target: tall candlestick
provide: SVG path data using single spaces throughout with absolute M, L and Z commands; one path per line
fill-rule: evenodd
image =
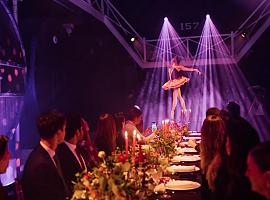
M 166 119 L 165 122 L 165 131 L 166 133 L 169 132 L 169 119 Z
M 125 132 L 125 145 L 126 157 L 128 160 L 128 134 L 126 130 Z
M 135 153 L 136 139 L 136 130 L 134 130 L 133 133 L 133 137 L 132 150 L 133 157 L 135 157 Z
M 139 134 L 137 135 L 139 146 L 139 157 L 138 158 L 139 162 L 142 162 L 142 153 L 141 142 L 141 138 Z

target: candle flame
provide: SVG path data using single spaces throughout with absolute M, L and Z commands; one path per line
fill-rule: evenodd
M 138 133 L 137 137 L 140 142 L 141 138 L 139 134 Z

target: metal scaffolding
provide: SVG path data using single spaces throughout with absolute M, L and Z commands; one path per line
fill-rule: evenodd
M 149 40 L 139 35 L 136 31 L 112 4 L 109 0 L 53 0 L 57 3 L 72 10 L 82 10 L 91 15 L 103 23 L 112 33 L 118 40 L 140 67 L 145 68 L 150 68 L 160 66 L 155 61 L 154 53 L 157 47 L 158 39 Z M 230 53 L 220 58 L 211 58 L 211 63 L 218 64 L 230 64 L 237 63 L 247 52 L 256 41 L 270 25 L 270 0 L 263 0 L 260 4 L 241 26 L 237 30 L 227 34 L 220 35 L 230 51 Z M 191 44 L 199 44 L 200 36 L 181 37 L 183 42 L 187 46 L 188 56 L 182 60 L 183 64 L 189 65 L 193 63 L 196 56 L 189 53 L 193 51 L 190 48 Z M 203 59 L 196 59 L 196 64 L 200 65 L 205 63 L 205 58 Z M 129 41 L 132 37 L 136 38 L 134 42 Z M 238 39 L 241 37 L 245 37 L 245 39 Z

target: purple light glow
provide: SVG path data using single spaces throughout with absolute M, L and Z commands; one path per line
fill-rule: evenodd
M 191 130 L 200 130 L 207 109 L 214 106 L 219 108 L 224 109 L 229 101 L 237 101 L 241 107 L 242 116 L 249 119 L 261 134 L 261 140 L 267 138 L 267 130 L 264 124 L 270 124 L 268 114 L 263 112 L 263 121 L 256 117 L 256 111 L 253 106 L 256 96 L 250 91 L 248 91 L 249 85 L 238 66 L 235 64 L 226 64 L 225 60 L 223 65 L 212 63 L 212 59 L 219 59 L 224 60 L 230 56 L 230 52 L 208 14 L 205 23 L 193 62 L 193 66 L 202 72 L 201 76 L 194 73 L 188 73 L 188 77 L 190 78 L 190 82 L 183 87 L 181 87 L 182 95 L 185 100 L 187 111 L 191 110 L 188 117 L 189 125 Z M 183 42 L 167 18 L 163 24 L 159 38 L 156 51 L 153 56 L 156 60 L 156 68 L 149 71 L 144 87 L 141 92 L 137 102 L 143 107 L 145 126 L 149 127 L 152 121 L 154 121 L 160 124 L 162 120 L 169 118 L 172 104 L 172 92 L 162 90 L 161 87 L 169 78 L 167 68 L 170 64 L 171 59 L 175 56 L 180 57 L 180 64 L 185 65 L 185 63 L 181 63 L 181 58 L 193 57 L 188 52 Z M 181 107 L 178 102 L 175 112 L 175 121 L 179 122 L 183 122 L 181 111 Z M 256 107 L 262 107 L 259 101 L 256 101 Z M 204 63 L 200 62 L 204 59 Z M 157 66 L 161 64 L 163 67 Z

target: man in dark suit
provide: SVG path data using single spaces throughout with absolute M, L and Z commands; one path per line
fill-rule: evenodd
M 64 143 L 60 144 L 58 147 L 56 152 L 59 158 L 62 167 L 63 173 L 64 176 L 70 190 L 71 191 L 73 191 L 73 187 L 74 185 L 71 181 L 76 182 L 76 179 L 75 174 L 84 170 L 85 170 L 86 166 L 85 160 L 83 158 L 78 148 L 77 149 L 77 145 L 83 138 L 84 134 L 82 128 L 83 123 L 82 118 L 78 115 L 74 113 L 71 113 L 67 115 L 66 134 Z
M 2 174 L 6 172 L 9 162 L 11 155 L 8 148 L 8 138 L 6 136 L 2 135 L 0 135 L 0 174 Z M 7 195 L 1 183 L 1 179 L 0 181 L 0 200 L 3 200 L 8 199 L 7 196 Z
M 64 141 L 66 125 L 66 121 L 64 116 L 60 112 L 53 111 L 42 115 L 38 118 L 37 127 L 41 137 L 40 142 L 37 146 L 31 153 L 25 165 L 23 173 L 22 182 L 22 186 L 25 200 L 62 200 L 66 199 L 69 195 L 68 187 L 64 180 L 59 161 L 55 153 L 57 146 Z

